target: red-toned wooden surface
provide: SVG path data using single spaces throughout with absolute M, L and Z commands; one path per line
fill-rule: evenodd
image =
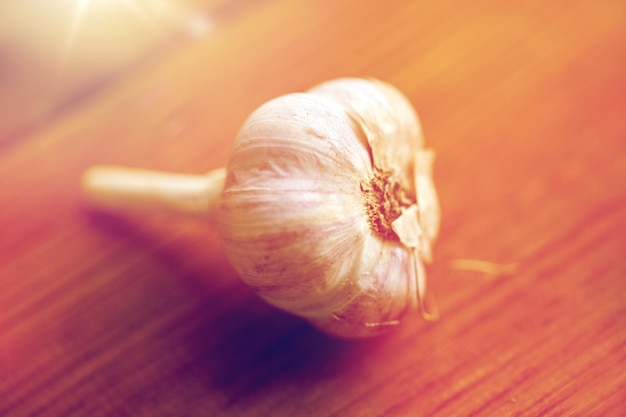
M 536 1 L 520 3 L 492 1 L 382 2 L 344 1 L 235 0 L 206 6 L 216 26 L 202 38 L 154 48 L 88 90 L 81 90 L 38 122 L 18 126 L 0 144 L 0 416 L 17 416 L 626 416 L 626 4 L 622 1 Z M 443 210 L 442 231 L 428 275 L 442 315 L 439 323 L 426 323 L 416 316 L 396 331 L 377 339 L 349 342 L 330 339 L 299 320 L 263 304 L 238 278 L 224 257 L 215 230 L 189 221 L 151 217 L 120 218 L 90 212 L 80 200 L 80 173 L 91 164 L 110 163 L 175 171 L 202 172 L 226 164 L 230 145 L 245 117 L 266 99 L 342 75 L 368 75 L 391 82 L 407 94 L 420 113 L 429 145 L 438 152 L 435 173 Z M 515 275 L 497 278 L 450 268 L 456 257 L 520 263 Z M 20 121 L 25 108 L 8 105 L 4 98 L 2 119 Z

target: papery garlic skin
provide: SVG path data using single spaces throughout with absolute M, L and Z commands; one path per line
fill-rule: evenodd
M 341 337 L 362 337 L 381 333 L 396 324 L 409 307 L 417 289 L 416 265 L 428 253 L 439 223 L 439 212 L 432 180 L 420 173 L 431 171 L 415 166 L 424 144 L 417 116 L 407 99 L 394 88 L 380 81 L 359 79 L 340 79 L 319 85 L 306 93 L 286 95 L 270 101 L 259 108 L 249 117 L 238 135 L 227 170 L 227 177 L 218 216 L 218 225 L 225 252 L 243 280 L 271 304 L 307 319 L 325 331 Z M 421 217 L 428 220 L 427 232 L 415 231 L 424 238 L 419 248 L 409 248 L 389 226 L 410 206 L 420 206 L 419 197 L 430 199 Z M 417 182 L 429 190 L 416 191 Z M 381 198 L 384 190 L 390 201 Z

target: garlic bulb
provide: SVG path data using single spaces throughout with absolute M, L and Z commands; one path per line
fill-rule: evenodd
M 394 87 L 377 80 L 346 78 L 323 83 L 305 93 L 289 94 L 269 101 L 250 115 L 237 137 L 227 169 L 219 204 L 206 203 L 185 211 L 196 212 L 216 205 L 218 228 L 226 254 L 242 279 L 269 303 L 306 319 L 324 331 L 340 337 L 362 337 L 378 334 L 396 325 L 407 311 L 417 307 L 424 313 L 425 275 L 423 263 L 431 260 L 431 248 L 439 229 L 439 208 L 431 172 L 433 152 L 425 149 L 420 123 L 409 101 Z M 96 168 L 86 176 L 85 184 L 92 198 L 103 205 L 113 206 L 135 194 L 134 200 L 148 200 L 165 205 L 184 198 L 193 202 L 222 186 L 223 172 L 211 174 L 212 182 L 200 193 L 191 186 L 171 198 L 176 181 L 184 182 L 181 177 L 165 186 L 163 174 L 144 174 L 148 184 L 137 185 L 123 178 L 111 179 L 112 168 Z
M 431 175 L 432 152 L 424 150 L 420 125 L 411 104 L 394 88 L 379 81 L 359 79 L 340 79 L 322 84 L 303 94 L 290 94 L 271 100 L 252 114 L 242 128 L 233 149 L 218 217 L 220 234 L 228 257 L 242 278 L 270 303 L 307 319 L 327 332 L 343 337 L 356 337 L 379 333 L 397 322 L 417 296 L 421 300 L 424 293 L 423 261 L 430 259 L 430 247 L 438 231 L 439 211 Z

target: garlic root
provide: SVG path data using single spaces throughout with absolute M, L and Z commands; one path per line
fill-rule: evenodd
M 219 204 L 221 192 L 224 186 L 226 172 L 226 168 L 220 168 L 203 175 L 183 174 L 104 165 L 92 167 L 85 172 L 83 179 L 83 188 L 88 199 L 98 207 L 116 211 L 129 211 L 142 212 L 146 210 L 177 214 L 184 214 L 209 219 L 213 217 Z
M 452 269 L 482 273 L 488 276 L 494 277 L 505 276 L 509 276 L 515 274 L 517 271 L 519 266 L 517 262 L 502 264 L 476 259 L 454 259 L 450 264 Z

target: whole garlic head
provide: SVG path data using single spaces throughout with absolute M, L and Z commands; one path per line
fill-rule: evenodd
M 326 82 L 304 93 L 281 96 L 264 104 L 249 117 L 238 135 L 228 167 L 218 215 L 218 227 L 227 256 L 244 281 L 269 303 L 307 319 L 322 330 L 340 337 L 360 337 L 378 334 L 394 326 L 411 307 L 420 306 L 425 292 L 424 261 L 430 261 L 432 244 L 439 231 L 439 208 L 431 173 L 433 153 L 424 149 L 421 127 L 416 114 L 408 100 L 394 87 L 376 80 L 346 78 Z

